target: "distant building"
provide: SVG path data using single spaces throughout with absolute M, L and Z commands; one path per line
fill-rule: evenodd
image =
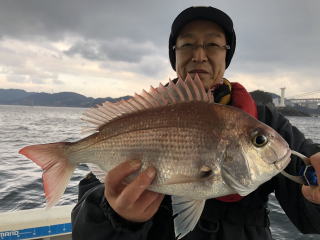
M 273 104 L 277 107 L 285 107 L 287 104 L 287 100 L 285 98 L 285 89 L 287 88 L 280 88 L 281 90 L 281 97 L 277 96 L 273 97 Z

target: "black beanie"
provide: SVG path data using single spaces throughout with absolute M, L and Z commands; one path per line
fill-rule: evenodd
M 227 14 L 220 10 L 216 8 L 210 7 L 200 6 L 198 7 L 190 7 L 181 12 L 176 18 L 173 23 L 171 29 L 169 40 L 169 57 L 172 68 L 175 70 L 176 61 L 175 54 L 173 47 L 176 43 L 177 38 L 180 32 L 185 25 L 190 22 L 194 20 L 208 20 L 213 22 L 220 26 L 224 30 L 226 37 L 227 43 L 230 47 L 226 54 L 226 69 L 230 63 L 234 53 L 236 45 L 236 36 L 233 27 L 233 23 L 231 18 Z

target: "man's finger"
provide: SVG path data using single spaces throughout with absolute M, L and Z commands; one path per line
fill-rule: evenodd
M 145 190 L 137 200 L 136 203 L 138 208 L 146 208 L 150 206 L 158 197 L 159 199 L 159 195 L 164 195 L 162 194 L 147 190 Z
M 153 215 L 158 209 L 159 208 L 162 201 L 165 195 L 161 194 L 158 194 L 157 198 L 144 210 L 146 211 L 144 211 L 146 215 Z
M 320 177 L 320 152 L 317 153 L 313 155 L 309 158 L 312 166 L 313 166 L 316 172 L 318 179 L 319 181 Z
M 302 191 L 303 195 L 307 200 L 316 204 L 320 204 L 320 188 L 318 185 L 317 187 L 313 186 L 302 186 Z
M 131 161 L 127 161 L 120 164 L 108 172 L 108 173 L 105 179 L 106 189 L 110 193 L 114 192 L 117 188 L 121 187 L 123 179 L 141 167 L 141 161 L 139 160 L 133 160 Z
M 149 167 L 144 171 L 132 182 L 122 191 L 119 197 L 124 199 L 125 200 L 129 198 L 130 198 L 130 202 L 135 202 L 147 188 L 152 182 L 156 174 L 156 172 L 155 168 L 151 167 Z

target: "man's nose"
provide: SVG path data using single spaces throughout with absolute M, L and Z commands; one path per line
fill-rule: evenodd
M 206 51 L 205 50 L 203 46 L 202 45 L 198 45 L 194 50 L 193 52 L 193 56 L 192 61 L 195 62 L 206 62 L 208 60 Z

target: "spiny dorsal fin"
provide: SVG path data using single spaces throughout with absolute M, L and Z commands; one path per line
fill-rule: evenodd
M 81 119 L 95 126 L 86 129 L 93 132 L 98 130 L 107 123 L 120 117 L 136 112 L 168 105 L 186 102 L 197 101 L 212 103 L 214 102 L 212 94 L 206 91 L 198 75 L 197 74 L 193 80 L 189 74 L 184 81 L 180 78 L 174 84 L 169 78 L 169 84 L 166 88 L 160 83 L 159 88 L 153 88 L 152 85 L 148 92 L 143 90 L 141 94 L 135 94 L 132 98 L 114 103 L 109 102 L 105 102 L 93 108 L 89 109 L 83 114 L 85 116 Z

